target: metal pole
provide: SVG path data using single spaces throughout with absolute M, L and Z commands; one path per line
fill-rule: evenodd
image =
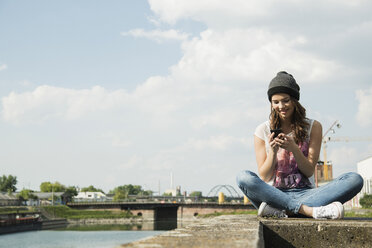
M 54 206 L 54 188 L 52 183 L 52 206 Z
M 323 144 L 324 160 L 323 170 L 324 180 L 328 180 L 328 164 L 327 160 L 326 145 L 327 142 L 325 138 L 329 131 L 331 131 L 333 128 L 338 122 L 338 120 L 336 120 L 328 129 L 324 134 L 322 138 Z
M 328 180 L 328 168 L 327 157 L 326 146 L 327 146 L 325 142 L 323 148 L 324 148 L 323 152 L 324 150 L 324 164 L 323 166 L 324 180 Z

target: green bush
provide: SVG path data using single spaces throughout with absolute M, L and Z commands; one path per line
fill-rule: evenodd
M 24 213 L 33 212 L 33 210 L 31 210 L 26 207 L 0 207 L 0 214 L 4 214 L 19 213 Z
M 359 201 L 362 207 L 365 208 L 372 208 L 372 196 L 370 193 L 369 195 L 365 194 L 360 200 L 361 201 Z

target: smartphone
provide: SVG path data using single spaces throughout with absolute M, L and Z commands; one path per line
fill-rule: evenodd
M 270 129 L 271 133 L 274 133 L 274 135 L 273 139 L 277 137 L 281 132 L 282 134 L 282 130 L 280 129 L 272 129 L 271 131 Z

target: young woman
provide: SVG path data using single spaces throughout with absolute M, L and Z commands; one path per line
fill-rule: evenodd
M 300 88 L 291 74 L 281 71 L 270 83 L 268 89 L 268 97 L 271 104 L 271 110 L 270 119 L 257 127 L 255 132 L 254 141 L 256 158 L 259 176 L 250 171 L 243 171 L 237 177 L 238 186 L 258 210 L 258 216 L 265 216 L 288 217 L 288 215 L 301 215 L 316 218 L 339 219 L 343 218 L 344 212 L 343 204 L 354 197 L 361 189 L 364 181 L 358 173 L 345 173 L 324 186 L 314 188 L 313 174 L 319 157 L 322 139 L 322 125 L 317 121 L 306 118 L 306 109 L 299 103 L 300 93 Z

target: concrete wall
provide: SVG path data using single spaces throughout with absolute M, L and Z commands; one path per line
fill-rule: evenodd
M 154 220 L 155 212 L 154 210 L 130 210 L 130 211 L 133 215 L 142 217 L 143 219 L 150 220 Z
M 197 206 L 191 206 L 183 205 L 178 208 L 178 212 L 177 214 L 179 219 L 186 219 L 195 217 L 199 215 L 210 214 L 216 213 L 219 212 L 233 212 L 246 211 L 252 209 L 251 207 L 242 208 L 240 209 L 233 206 L 229 207 L 230 206 L 221 205 L 221 207 L 217 207 Z
M 200 215 L 209 214 L 220 212 L 234 212 L 245 211 L 254 209 L 253 205 L 249 204 L 245 205 L 241 204 L 227 203 L 220 204 L 214 203 L 199 203 L 177 204 L 166 203 L 162 204 L 155 203 L 141 204 L 141 203 L 130 205 L 131 206 L 116 204 L 106 204 L 89 203 L 85 204 L 70 204 L 69 206 L 73 208 L 83 209 L 88 210 L 98 210 L 121 211 L 125 211 L 128 209 L 136 216 L 141 216 L 143 220 L 157 220 L 166 218 L 182 220 L 183 219 L 190 219 Z M 142 208 L 144 209 L 137 209 Z
M 353 199 L 355 204 L 353 204 L 353 207 L 361 207 L 359 203 L 360 198 L 361 198 L 366 194 L 372 194 L 372 156 L 370 157 L 365 159 L 357 163 L 357 172 L 363 177 L 364 181 L 364 185 L 360 193 Z
M 370 157 L 357 163 L 357 170 L 360 175 L 364 178 L 364 186 L 361 192 L 361 194 L 372 194 L 371 182 L 372 180 L 372 157 Z
M 188 219 L 193 218 L 199 215 L 210 214 L 220 212 L 234 212 L 245 211 L 253 209 L 253 206 L 243 205 L 238 206 L 230 205 L 232 206 L 222 204 L 220 205 L 208 206 L 201 204 L 192 204 L 188 205 L 182 205 L 178 207 L 177 214 L 177 219 L 181 220 L 182 219 Z M 131 209 L 130 211 L 133 215 L 142 217 L 142 219 L 151 221 L 155 220 L 155 214 L 156 214 L 154 209 Z M 97 209 L 86 209 L 89 210 L 98 210 L 121 211 L 125 211 L 118 209 L 110 209 L 101 208 Z
M 370 157 L 365 159 L 357 163 L 357 169 L 359 174 L 366 178 L 371 178 L 372 176 L 372 156 Z

